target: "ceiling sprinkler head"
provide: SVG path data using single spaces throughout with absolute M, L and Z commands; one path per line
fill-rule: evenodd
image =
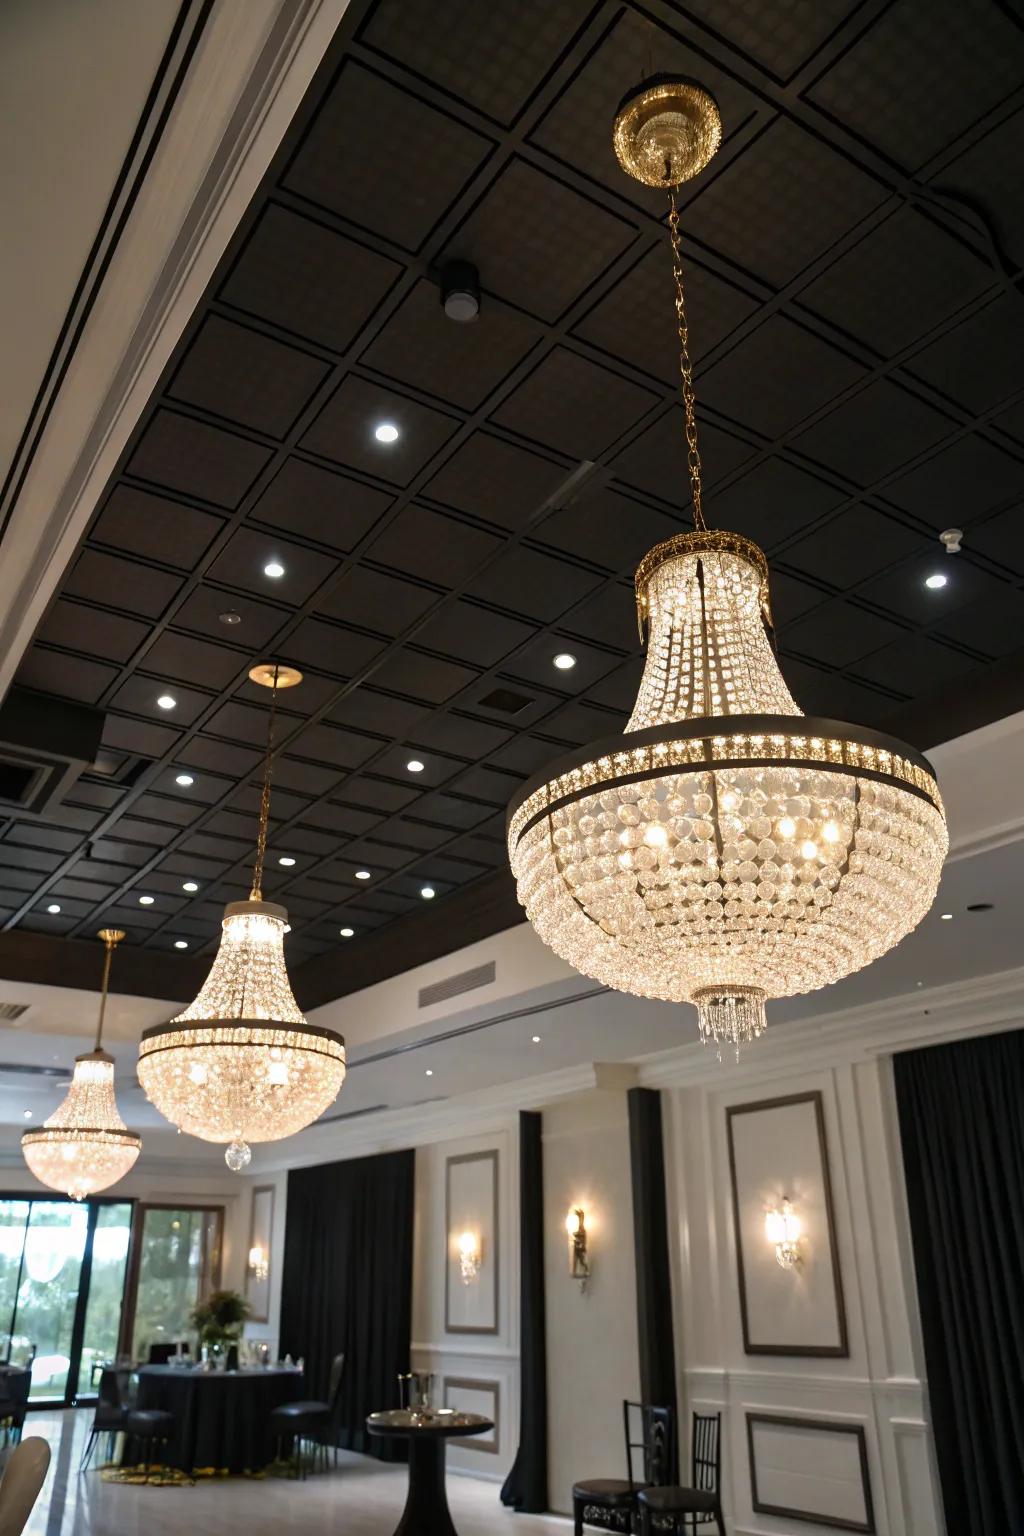
M 964 536 L 962 530 L 955 528 L 951 528 L 942 532 L 939 536 L 940 543 L 944 546 L 946 553 L 952 555 L 960 552 L 962 540 Z
M 480 307 L 480 289 L 477 269 L 470 263 L 458 259 L 445 264 L 440 275 L 441 300 L 446 316 L 457 323 L 468 323 L 477 320 Z

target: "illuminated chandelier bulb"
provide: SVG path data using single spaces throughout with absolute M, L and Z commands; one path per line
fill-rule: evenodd
M 101 1048 L 101 1043 L 113 950 L 124 936 L 122 930 L 104 929 L 100 934 L 106 948 L 95 1049 L 76 1058 L 71 1085 L 59 1108 L 37 1129 L 22 1134 L 22 1151 L 29 1169 L 41 1183 L 78 1201 L 112 1186 L 132 1169 L 141 1151 L 141 1138 L 128 1130 L 117 1107 L 114 1086 L 114 1059 Z

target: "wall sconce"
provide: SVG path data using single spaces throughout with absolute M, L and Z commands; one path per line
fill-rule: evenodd
M 765 1229 L 767 1240 L 775 1246 L 776 1261 L 783 1269 L 791 1269 L 799 1266 L 803 1260 L 800 1250 L 802 1223 L 794 1212 L 788 1198 L 784 1198 L 780 1207 L 769 1209 L 765 1217 Z
M 577 1206 L 570 1210 L 566 1219 L 566 1229 L 569 1239 L 569 1265 L 571 1277 L 580 1281 L 581 1291 L 585 1290 L 591 1272 L 589 1262 L 584 1207 Z
M 261 1245 L 256 1245 L 250 1248 L 248 1258 L 248 1267 L 254 1278 L 261 1282 L 267 1279 L 269 1272 L 269 1261 L 268 1256 Z
M 462 1283 L 467 1286 L 475 1280 L 482 1261 L 482 1246 L 477 1234 L 467 1230 L 459 1236 L 457 1245 Z

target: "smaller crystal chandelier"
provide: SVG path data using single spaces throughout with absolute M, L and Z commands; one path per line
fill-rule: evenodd
M 140 1154 L 141 1138 L 128 1130 L 118 1110 L 114 1088 L 114 1059 L 100 1048 L 113 950 L 125 935 L 120 929 L 103 929 L 98 936 L 106 945 L 95 1049 L 76 1058 L 72 1081 L 64 1100 L 42 1127 L 22 1134 L 22 1150 L 29 1169 L 41 1183 L 78 1201 L 112 1186 L 130 1171 Z
M 262 879 L 269 820 L 275 711 L 278 688 L 294 686 L 303 678 L 298 670 L 275 664 L 259 664 L 248 673 L 253 682 L 272 689 L 272 695 L 253 881 L 249 899 L 226 905 L 221 943 L 208 977 L 194 1003 L 167 1024 L 146 1030 L 141 1039 L 138 1075 L 146 1095 L 159 1111 L 182 1131 L 213 1143 L 228 1143 L 224 1161 L 238 1173 L 252 1160 L 249 1143 L 279 1140 L 307 1127 L 335 1100 L 345 1078 L 346 1062 L 344 1039 L 335 1032 L 309 1024 L 295 1003 L 282 950 L 289 917 L 284 906 L 262 900 Z

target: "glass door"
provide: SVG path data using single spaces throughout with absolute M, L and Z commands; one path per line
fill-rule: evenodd
M 198 1208 L 145 1205 L 139 1213 L 134 1269 L 131 1350 L 133 1359 L 145 1361 L 152 1345 L 171 1345 L 194 1336 L 191 1313 L 196 1304 L 220 1284 L 223 1207 Z

